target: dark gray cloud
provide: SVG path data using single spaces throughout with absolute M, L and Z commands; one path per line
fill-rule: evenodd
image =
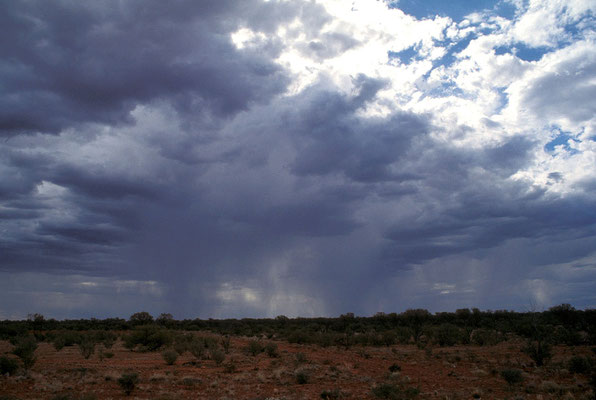
M 50 2 L 35 1 L 22 3 L 3 2 L 0 11 L 4 34 L 0 44 L 2 55 L 2 78 L 3 95 L 0 104 L 0 130 L 3 135 L 40 132 L 57 133 L 64 129 L 90 122 L 111 124 L 131 122 L 130 113 L 137 104 L 167 99 L 183 112 L 200 113 L 206 110 L 223 116 L 245 109 L 253 102 L 263 101 L 284 90 L 288 80 L 283 70 L 256 50 L 239 52 L 230 41 L 229 34 L 245 25 L 260 31 L 269 32 L 297 17 L 310 14 L 313 30 L 324 21 L 325 12 L 320 7 L 277 2 L 263 3 L 258 1 L 209 3 L 178 1 L 166 5 L 157 1 L 117 3 L 110 1 L 76 4 L 64 1 Z
M 0 144 L 0 268 L 6 297 L 21 296 L 22 305 L 10 299 L 0 318 L 40 311 L 59 317 L 127 315 L 144 307 L 153 313 L 174 312 L 176 317 L 208 317 L 358 313 L 399 310 L 408 307 L 439 309 L 463 307 L 519 307 L 526 299 L 519 295 L 565 279 L 552 272 L 555 263 L 565 270 L 582 267 L 582 279 L 570 274 L 569 282 L 593 282 L 596 221 L 593 179 L 579 181 L 576 191 L 562 195 L 514 175 L 535 165 L 544 144 L 534 136 L 512 133 L 479 146 L 468 146 L 445 139 L 455 131 L 464 132 L 458 138 L 477 133 L 471 126 L 446 126 L 439 112 L 417 113 L 392 105 L 384 115 L 370 112 L 391 81 L 360 74 L 348 77 L 349 91 L 323 73 L 312 83 L 294 92 L 287 90 L 296 77 L 275 61 L 286 44 L 275 33 L 282 25 L 299 38 L 297 50 L 321 61 L 366 45 L 346 34 L 322 30 L 332 17 L 313 2 L 252 1 L 235 2 L 96 2 L 92 4 L 37 2 L 1 3 L 0 17 L 5 33 L 0 40 L 3 55 L 0 71 L 0 129 L 5 137 Z M 244 27 L 263 34 L 239 50 L 229 35 Z M 550 186 L 566 182 L 569 169 L 544 173 Z M 539 89 L 528 91 L 529 104 L 544 110 Z M 588 306 L 593 298 L 583 292 L 575 297 Z M 572 295 L 552 292 L 551 302 Z M 301 28 L 291 28 L 294 20 L 301 20 Z M 494 124 L 486 129 L 501 129 L 505 124 Z

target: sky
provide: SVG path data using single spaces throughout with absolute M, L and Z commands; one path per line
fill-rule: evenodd
M 158 0 L 22 1 L 0 0 L 0 251 L 0 319 L 21 319 L 34 312 L 53 319 L 127 317 L 135 312 L 172 313 L 175 318 L 212 318 L 337 316 L 348 311 L 363 316 L 422 307 L 434 312 L 476 307 L 485 310 L 541 310 L 566 302 L 579 309 L 596 308 L 596 0 L 484 0 L 480 1 L 278 0 L 162 1 Z

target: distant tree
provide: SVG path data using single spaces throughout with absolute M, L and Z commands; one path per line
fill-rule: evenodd
M 415 342 L 418 343 L 423 332 L 423 326 L 431 319 L 431 315 L 429 311 L 425 309 L 409 309 L 404 312 L 400 315 L 405 319 L 406 324 L 413 329 L 413 334 Z
M 144 312 L 138 312 L 131 315 L 129 319 L 129 322 L 134 325 L 134 326 L 139 325 L 149 324 L 153 322 L 153 318 L 148 312 L 142 311 Z
M 28 318 L 27 318 L 30 323 L 33 330 L 42 331 L 45 320 L 45 318 L 42 314 L 36 313 L 32 314 L 28 314 Z
M 171 324 L 174 320 L 174 319 L 171 313 L 162 313 L 157 317 L 156 321 L 158 324 L 166 326 Z

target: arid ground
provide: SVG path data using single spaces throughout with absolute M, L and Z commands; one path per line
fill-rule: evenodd
M 139 352 L 126 349 L 120 339 L 111 350 L 112 358 L 101 358 L 97 351 L 87 360 L 83 357 L 77 346 L 67 346 L 58 351 L 49 343 L 40 343 L 35 353 L 37 360 L 30 370 L 0 377 L 0 399 L 118 399 L 125 398 L 148 399 L 337 399 L 416 398 L 425 399 L 592 399 L 588 376 L 571 372 L 567 366 L 573 356 L 595 357 L 592 348 L 587 346 L 558 346 L 553 349 L 553 357 L 545 366 L 536 367 L 530 358 L 520 350 L 525 343 L 519 339 L 511 339 L 493 346 L 475 346 L 429 347 L 421 349 L 414 345 L 397 345 L 385 347 L 355 347 L 345 348 L 290 344 L 284 341 L 260 340 L 263 344 L 276 343 L 278 356 L 270 357 L 265 351 L 254 356 L 245 351 L 252 338 L 233 337 L 224 362 L 218 365 L 212 360 L 199 360 L 186 351 L 171 366 L 165 362 L 161 352 Z M 126 396 L 118 380 L 125 373 L 138 373 L 138 381 L 130 394 Z M 509 385 L 501 374 L 503 370 L 520 370 L 522 381 Z M 11 357 L 12 345 L 6 341 L 0 341 L 0 353 Z

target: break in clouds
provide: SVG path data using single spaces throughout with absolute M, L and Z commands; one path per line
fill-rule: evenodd
M 0 91 L 0 318 L 22 318 L 33 311 L 57 318 L 127 316 L 136 311 L 171 312 L 177 318 L 337 315 L 348 311 L 361 315 L 418 308 L 441 312 L 466 307 L 524 310 L 568 303 L 581 308 L 596 306 L 596 33 L 593 1 L 493 1 L 469 9 L 468 1 L 435 8 L 412 1 L 347 1 L 255 0 L 205 2 L 115 1 L 77 2 L 57 1 L 0 2 Z

